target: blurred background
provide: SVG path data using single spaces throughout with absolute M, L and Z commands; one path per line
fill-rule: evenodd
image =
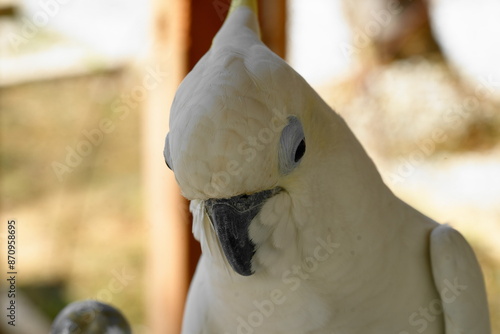
M 1 276 L 5 283 L 7 220 L 16 218 L 18 229 L 17 321 L 15 330 L 1 318 L 0 333 L 47 333 L 54 316 L 70 301 L 95 298 L 119 307 L 130 321 L 135 333 L 177 333 L 187 287 L 199 254 L 199 247 L 191 236 L 187 204 L 179 195 L 172 174 L 162 162 L 163 139 L 167 132 L 169 107 L 177 85 L 206 50 L 227 13 L 229 0 L 151 0 L 0 0 L 0 116 Z M 472 245 L 480 261 L 486 281 L 494 332 L 500 334 L 500 39 L 500 3 L 495 0 L 416 0 L 399 2 L 391 0 L 284 0 L 260 3 L 263 40 L 307 79 L 332 107 L 344 117 L 376 163 L 385 181 L 398 196 L 439 222 L 447 223 L 460 230 Z M 8 301 L 6 291 L 0 291 L 2 310 Z

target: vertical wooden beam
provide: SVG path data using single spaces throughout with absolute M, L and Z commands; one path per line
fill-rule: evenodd
M 275 0 L 271 1 L 267 0 L 259 0 L 258 7 L 259 5 L 259 18 L 262 36 L 262 40 L 271 50 L 282 58 L 286 58 L 286 0 Z
M 189 0 L 153 0 L 153 52 L 149 68 L 153 70 L 157 69 L 165 74 L 158 86 L 151 90 L 145 108 L 143 121 L 144 165 L 143 169 L 145 211 L 149 228 L 149 251 L 146 280 L 147 295 L 146 299 L 147 311 L 147 321 L 150 333 L 175 334 L 180 333 L 182 314 L 189 281 L 188 274 L 188 237 L 191 233 L 187 212 L 187 202 L 181 196 L 173 174 L 165 165 L 162 155 L 165 136 L 168 130 L 169 110 L 178 85 L 187 73 L 187 57 L 189 22 Z

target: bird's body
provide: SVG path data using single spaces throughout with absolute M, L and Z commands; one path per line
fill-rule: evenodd
M 336 231 L 333 222 L 323 230 L 314 225 L 309 229 L 305 228 L 301 233 L 309 234 L 310 240 L 305 240 L 300 255 L 283 264 L 280 251 L 271 245 L 263 245 L 256 253 L 256 258 L 273 256 L 275 261 L 266 266 L 272 270 L 247 277 L 228 272 L 223 263 L 211 260 L 209 256 L 202 257 L 191 289 L 185 323 L 185 333 L 392 333 L 399 334 L 425 328 L 427 333 L 444 333 L 440 298 L 434 283 L 429 255 L 430 232 L 438 225 L 393 197 L 380 211 L 380 217 L 374 217 L 374 221 L 384 221 L 387 225 L 370 229 L 358 227 L 354 220 L 351 227 Z M 401 207 L 400 215 L 386 216 L 383 212 L 394 212 L 397 206 Z M 380 234 L 392 225 L 391 234 Z
M 373 163 L 341 117 L 334 112 L 294 70 L 261 43 L 254 9 L 249 6 L 235 6 L 216 37 L 210 50 L 181 84 L 171 109 L 170 128 L 165 147 L 165 160 L 174 172 L 184 196 L 191 200 L 194 236 L 201 242 L 203 254 L 190 290 L 183 325 L 184 334 L 215 333 L 329 333 L 342 334 L 381 333 L 388 334 L 489 333 L 488 315 L 480 269 L 470 248 L 457 232 L 426 217 L 400 200 L 386 187 Z M 465 314 L 458 311 L 463 303 L 473 307 Z

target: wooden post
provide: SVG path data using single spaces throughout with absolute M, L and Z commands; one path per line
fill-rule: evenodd
M 147 312 L 147 325 L 150 333 L 174 334 L 180 333 L 182 314 L 189 281 L 188 274 L 188 237 L 191 232 L 187 211 L 187 202 L 181 196 L 173 174 L 165 165 L 162 154 L 165 136 L 168 130 L 169 110 L 178 85 L 187 73 L 186 55 L 188 46 L 189 18 L 189 0 L 154 0 L 153 5 L 153 53 L 149 68 L 166 73 L 159 86 L 150 91 L 143 119 L 144 155 L 144 169 L 145 208 L 149 229 L 149 253 L 145 281 L 147 292 L 146 302 Z
M 286 58 L 286 0 L 275 0 L 271 1 L 267 0 L 259 0 L 258 7 L 259 5 L 259 18 L 262 36 L 262 40 L 271 50 L 282 58 Z

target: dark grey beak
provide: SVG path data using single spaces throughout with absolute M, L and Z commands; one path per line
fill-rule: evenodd
M 255 251 L 255 244 L 249 239 L 248 230 L 250 224 L 253 219 L 259 212 L 266 200 L 279 192 L 281 188 L 275 188 L 248 195 L 240 195 L 225 199 L 210 199 L 205 201 L 205 207 L 208 215 L 212 223 L 224 253 L 229 263 L 234 270 L 241 275 L 246 276 L 253 274 L 251 266 L 251 261 Z

